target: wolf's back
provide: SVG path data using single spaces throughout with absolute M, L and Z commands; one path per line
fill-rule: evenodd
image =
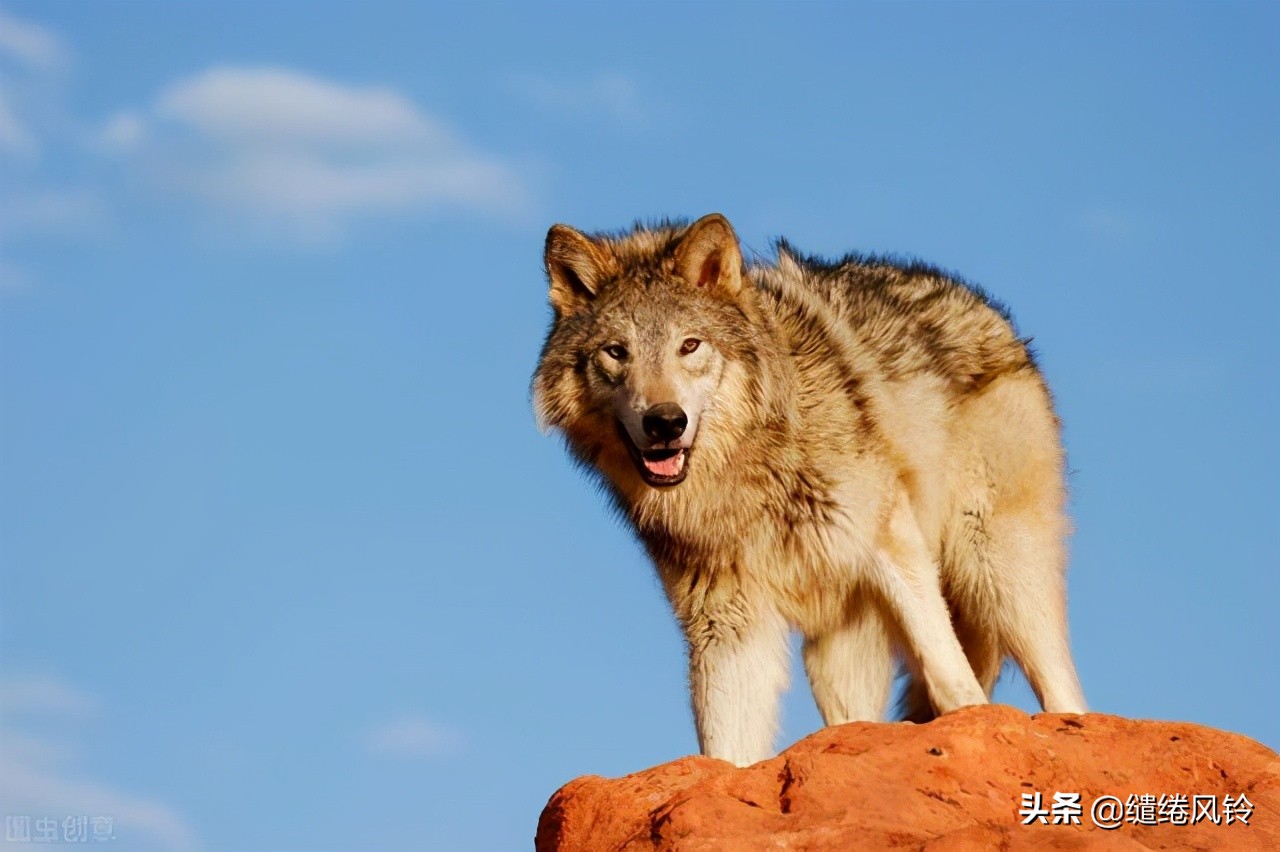
M 753 276 L 781 323 L 795 336 L 832 335 L 848 338 L 850 351 L 873 358 L 879 375 L 892 382 L 927 372 L 950 380 L 958 389 L 973 390 L 984 386 L 1000 376 L 1021 370 L 1036 370 L 1027 341 L 1019 338 L 1007 309 L 979 288 L 928 265 L 873 256 L 849 255 L 835 262 L 800 254 L 784 242 L 779 242 L 777 265 L 752 267 Z

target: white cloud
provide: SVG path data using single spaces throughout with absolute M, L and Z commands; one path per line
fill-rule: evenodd
M 159 115 L 176 120 L 210 137 L 236 144 L 258 146 L 283 145 L 374 147 L 440 145 L 447 141 L 445 130 L 401 95 L 382 87 L 355 88 L 325 81 L 295 71 L 271 68 L 213 68 L 198 76 L 169 86 L 159 97 L 156 110 Z
M 324 223 L 341 216 L 408 210 L 430 204 L 478 205 L 496 208 L 509 198 L 510 187 L 502 170 L 482 161 L 454 160 L 439 162 L 429 159 L 407 158 L 364 163 L 337 162 L 313 151 L 280 152 L 258 151 L 241 153 L 229 162 L 208 165 L 188 171 L 182 180 L 186 188 L 204 198 L 224 205 L 288 217 L 300 223 Z
M 53 70 L 67 63 L 69 54 L 59 37 L 44 27 L 15 17 L 0 8 L 0 53 L 9 56 L 25 66 L 38 70 Z
M 33 281 L 31 275 L 26 269 L 3 258 L 0 258 L 0 297 L 20 296 L 33 291 Z
M 165 805 L 94 782 L 73 778 L 45 767 L 36 767 L 19 760 L 11 760 L 7 750 L 0 758 L 0 796 L 4 798 L 6 815 L 26 815 L 32 818 L 52 816 L 58 819 L 78 815 L 107 817 L 112 820 L 114 837 L 118 840 L 131 840 L 128 847 L 136 847 L 138 840 L 145 838 L 143 845 L 157 844 L 162 848 L 178 850 L 193 849 L 196 845 L 194 834 L 182 818 Z
M 626 125 L 639 121 L 643 114 L 637 87 L 634 81 L 624 75 L 613 73 L 602 73 L 583 80 L 556 80 L 540 75 L 529 75 L 517 79 L 514 85 L 518 92 L 534 105 L 544 109 L 565 114 L 603 115 L 616 123 Z
M 37 152 L 37 144 L 32 133 L 18 117 L 5 90 L 0 87 L 0 151 L 6 151 L 26 157 L 30 157 Z
M 430 759 L 457 751 L 462 746 L 462 739 L 459 733 L 452 729 L 434 722 L 421 714 L 412 713 L 398 716 L 378 724 L 367 730 L 362 739 L 365 748 L 376 755 L 404 759 Z
M 166 87 L 146 114 L 118 113 L 103 129 L 100 137 L 118 150 L 134 148 L 141 163 L 159 163 L 164 184 L 222 212 L 310 237 L 332 237 L 357 218 L 426 210 L 469 209 L 496 215 L 516 215 L 528 205 L 528 194 L 511 165 L 466 144 L 443 121 L 427 113 L 405 97 L 385 87 L 352 87 L 290 70 L 274 68 L 216 68 Z
M 84 815 L 111 818 L 116 839 L 130 847 L 151 846 L 179 850 L 196 847 L 195 833 L 179 815 L 163 803 L 86 778 L 74 768 L 75 749 L 67 725 L 84 722 L 98 711 L 99 703 L 61 679 L 48 675 L 9 677 L 0 682 L 0 798 L 6 815 L 57 818 Z M 36 735 L 27 730 L 34 726 L 59 732 Z
M 40 147 L 38 136 L 32 126 L 32 103 L 47 95 L 51 84 L 68 62 L 70 54 L 57 36 L 42 26 L 20 19 L 0 8 L 0 83 L 0 153 L 6 153 L 25 163 L 33 162 L 38 158 Z
M 1110 241 L 1120 242 L 1129 240 L 1139 235 L 1141 229 L 1138 222 L 1131 215 L 1112 208 L 1098 207 L 1083 211 L 1077 217 L 1077 223 L 1080 228 L 1095 237 Z
M 137 114 L 126 110 L 116 114 L 103 125 L 97 136 L 97 142 L 108 151 L 125 152 L 138 148 L 144 142 L 146 130 L 145 121 Z
M 107 218 L 106 206 L 95 194 L 83 189 L 41 190 L 15 189 L 0 196 L 0 234 L 6 239 L 41 233 L 66 234 L 71 233 L 86 234 L 102 228 Z
M 46 674 L 9 676 L 0 685 L 0 715 L 9 719 L 36 716 L 43 716 L 82 718 L 92 715 L 98 708 L 97 702 L 60 679 Z
M 60 83 L 52 71 L 69 64 L 70 54 L 56 33 L 0 12 L 0 94 L 0 154 L 6 154 L 5 192 L 0 195 L 0 243 L 39 233 L 76 236 L 99 231 L 114 217 L 106 199 L 140 184 L 192 201 L 215 216 L 211 224 L 313 242 L 338 241 L 355 222 L 389 216 L 467 211 L 514 220 L 528 213 L 532 198 L 518 168 L 506 159 L 475 147 L 445 121 L 389 87 L 350 85 L 290 69 L 263 67 L 216 67 L 163 87 L 144 109 L 120 109 L 90 127 L 64 111 Z M 96 167 L 98 186 L 114 185 L 115 191 L 51 187 L 38 168 L 43 148 L 93 151 L 114 158 Z M 6 293 L 29 288 L 31 277 L 11 264 L 0 271 Z

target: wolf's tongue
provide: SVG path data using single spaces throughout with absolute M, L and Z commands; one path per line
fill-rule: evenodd
M 685 456 L 685 452 L 679 452 L 669 458 L 661 460 L 644 459 L 645 468 L 655 475 L 669 477 L 678 475 L 682 470 Z

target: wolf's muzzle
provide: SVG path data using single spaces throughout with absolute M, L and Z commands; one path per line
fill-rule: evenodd
M 642 420 L 642 427 L 645 434 L 651 441 L 664 443 L 676 440 L 682 436 L 688 424 L 688 417 L 680 406 L 674 403 L 662 403 L 651 407 L 644 413 Z

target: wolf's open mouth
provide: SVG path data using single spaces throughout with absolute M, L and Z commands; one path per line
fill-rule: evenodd
M 671 486 L 681 483 L 687 474 L 687 462 L 691 448 L 663 448 L 642 451 L 634 444 L 625 428 L 619 423 L 620 436 L 625 444 L 643 479 L 652 486 Z
M 642 463 L 644 468 L 654 476 L 668 478 L 679 476 L 683 472 L 687 450 L 679 449 L 673 450 L 661 450 L 641 452 Z

